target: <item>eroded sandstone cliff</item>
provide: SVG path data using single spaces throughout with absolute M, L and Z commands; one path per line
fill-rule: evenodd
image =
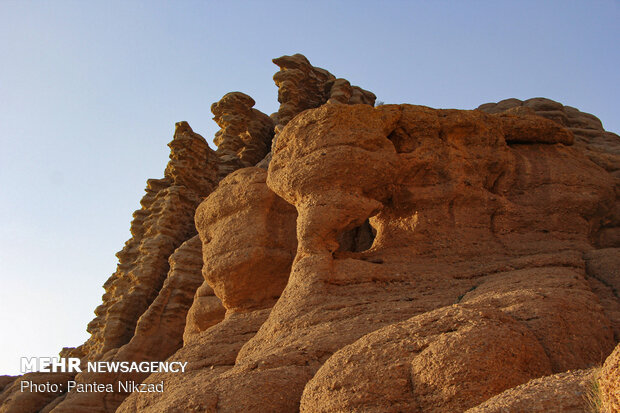
M 185 123 L 178 124 L 164 180 L 150 180 L 141 210 L 135 212 L 131 239 L 119 254 L 119 269 L 105 285 L 106 293 L 89 327 L 92 337 L 78 349 L 64 351 L 87 360 L 164 360 L 189 362 L 185 374 L 80 374 L 75 379 L 82 382 L 132 380 L 166 384 L 164 393 L 42 395 L 18 392 L 7 379 L 0 397 L 0 412 L 167 412 L 190 411 L 227 412 L 349 412 L 353 411 L 410 412 L 587 411 L 588 390 L 597 382 L 602 409 L 618 409 L 618 342 L 620 338 L 620 136 L 605 131 L 596 117 L 547 99 L 508 100 L 471 110 L 441 110 L 411 105 L 374 105 L 375 95 L 310 64 L 302 54 L 274 59 L 280 109 L 270 118 L 253 108 L 254 100 L 241 92 L 229 93 L 211 107 L 219 127 L 215 152 Z M 67 375 L 34 375 L 35 379 L 67 380 Z

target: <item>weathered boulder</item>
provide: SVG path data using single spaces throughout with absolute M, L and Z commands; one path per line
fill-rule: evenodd
M 245 311 L 271 307 L 279 297 L 287 282 L 296 247 L 295 224 L 296 210 L 270 190 L 265 183 L 267 174 L 265 170 L 260 168 L 244 168 L 231 174 L 221 182 L 218 187 L 199 207 L 196 213 L 196 225 L 203 243 L 204 277 L 224 306 L 229 311 Z
M 496 310 L 482 306 L 454 305 L 419 315 L 408 320 L 392 324 L 366 335 L 352 344 L 341 349 L 328 359 L 305 387 L 301 402 L 301 412 L 343 412 L 368 410 L 386 412 L 435 412 L 460 411 L 506 389 L 551 372 L 550 362 L 536 338 L 524 325 Z

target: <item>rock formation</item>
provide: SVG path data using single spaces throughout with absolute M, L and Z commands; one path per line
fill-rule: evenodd
M 571 146 L 572 134 L 548 119 L 510 114 L 490 115 L 477 111 L 437 110 L 407 105 L 365 106 L 326 105 L 297 115 L 280 133 L 268 171 L 267 185 L 298 210 L 296 255 L 286 288 L 260 329 L 240 349 L 233 364 L 219 374 L 212 358 L 196 366 L 189 382 L 202 385 L 205 398 L 187 398 L 181 387 L 164 395 L 133 394 L 119 409 L 124 412 L 201 408 L 220 411 L 348 411 L 370 405 L 382 412 L 406 407 L 412 411 L 463 411 L 498 393 L 538 377 L 599 363 L 616 344 L 610 318 L 589 285 L 583 253 L 591 250 L 591 231 L 614 209 L 614 178 Z M 361 251 L 340 246 L 341 235 L 363 226 L 368 222 L 376 232 L 371 248 Z M 477 339 L 485 351 L 462 354 Z M 490 382 L 480 381 L 486 375 L 495 378 Z M 184 350 L 174 357 L 189 357 Z M 162 380 L 161 374 L 147 381 Z
M 187 343 L 199 333 L 218 323 L 224 318 L 225 310 L 220 299 L 215 294 L 212 287 L 205 280 L 196 291 L 193 302 L 190 309 L 188 310 L 183 338 L 184 343 Z
M 280 70 L 274 77 L 281 107 L 270 119 L 253 108 L 254 100 L 239 92 L 227 94 L 211 108 L 222 130 L 216 135 L 217 153 L 210 150 L 185 123 L 178 125 L 165 180 L 153 181 L 132 227 L 133 238 L 119 255 L 119 270 L 106 285 L 106 295 L 90 328 L 93 337 L 73 353 L 90 360 L 163 360 L 188 362 L 186 373 L 132 374 L 131 380 L 165 384 L 164 393 L 46 395 L 44 399 L 16 393 L 8 378 L 0 398 L 0 412 L 27 411 L 173 412 L 184 411 L 226 412 L 253 411 L 295 412 L 404 411 L 416 412 L 585 411 L 590 390 L 597 385 L 602 409 L 618 410 L 620 331 L 620 202 L 620 137 L 604 130 L 596 117 L 547 99 L 509 100 L 481 106 L 478 110 L 443 110 L 404 104 L 373 107 L 375 95 L 312 65 L 301 54 L 274 59 Z M 77 381 L 120 381 L 119 375 L 98 376 L 81 373 Z
M 202 265 L 201 242 L 197 235 L 180 245 L 169 258 L 170 271 L 157 297 L 137 322 L 134 334 L 130 341 L 116 350 L 108 352 L 101 361 L 137 361 L 162 361 L 166 359 L 182 346 L 186 314 L 193 301 L 195 292 L 202 282 L 201 269 Z M 53 410 L 57 413 L 87 411 L 91 412 L 101 412 L 114 411 L 127 396 L 127 393 L 70 392 L 62 402 Z M 84 371 L 76 376 L 76 382 L 89 383 L 95 382 L 103 384 L 110 383 L 114 385 L 119 381 L 131 380 L 140 383 L 147 377 L 148 373 L 135 372 L 125 373 L 97 373 Z
M 218 324 L 191 337 L 182 348 L 170 360 L 189 361 L 188 372 L 181 377 L 176 374 L 153 374 L 148 380 L 165 381 L 167 385 L 190 386 L 202 389 L 196 398 L 190 397 L 178 405 L 176 399 L 168 399 L 154 406 L 150 406 L 151 402 L 132 395 L 124 402 L 118 411 L 164 411 L 171 409 L 211 411 L 218 402 L 217 390 L 219 377 L 228 373 L 235 366 L 239 351 L 258 330 L 268 316 L 272 306 L 279 297 L 287 282 L 296 247 L 295 228 L 296 210 L 269 189 L 265 182 L 267 173 L 262 168 L 245 168 L 233 173 L 223 180 L 218 187 L 200 206 L 196 215 L 196 223 L 203 243 L 204 277 L 213 288 L 227 310 L 226 318 Z M 236 389 L 230 389 L 229 397 L 235 398 Z M 244 411 L 244 407 L 236 406 L 237 411 Z
M 373 93 L 356 86 L 352 86 L 346 79 L 339 79 L 324 69 L 312 66 L 306 57 L 300 54 L 289 56 L 284 56 L 272 60 L 281 70 L 274 75 L 274 80 L 278 89 L 278 100 L 281 104 L 278 112 L 272 115 L 276 124 L 277 132 L 298 114 L 307 109 L 316 108 L 326 103 L 363 104 L 374 105 L 376 97 Z
M 489 399 L 477 406 L 468 410 L 467 413 L 492 413 L 515 412 L 544 413 L 551 412 L 582 413 L 589 412 L 589 402 L 588 398 L 595 381 L 595 373 L 593 369 L 586 370 L 576 370 L 536 379 L 516 387 L 507 390 Z
M 142 208 L 135 212 L 131 227 L 132 237 L 117 255 L 119 259 L 118 269 L 104 285 L 106 292 L 103 297 L 103 303 L 95 310 L 96 318 L 87 326 L 91 336 L 81 349 L 87 360 L 98 360 L 108 352 L 128 343 L 133 336 L 137 320 L 156 298 L 169 270 L 168 258 L 182 243 L 192 237 L 196 232 L 193 222 L 194 211 L 202 199 L 212 191 L 216 183 L 217 161 L 214 153 L 203 138 L 192 131 L 185 121 L 176 124 L 174 138 L 170 143 L 171 153 L 164 179 L 148 181 L 146 194 L 141 201 Z
M 515 99 L 507 99 L 497 103 L 489 103 L 481 105 L 479 109 L 489 113 L 511 112 L 518 111 L 534 114 L 550 119 L 571 131 L 575 137 L 575 146 L 591 160 L 616 178 L 620 178 L 620 141 L 615 133 L 605 131 L 600 120 L 591 114 L 581 112 L 577 109 L 545 98 L 535 98 L 522 101 Z M 595 239 L 595 245 L 600 248 L 611 247 L 620 247 L 620 201 L 620 183 L 617 179 L 616 189 L 617 199 L 614 209 L 601 224 Z
M 240 92 L 232 92 L 225 95 L 222 99 L 211 106 L 211 110 L 214 115 L 214 120 L 222 129 L 215 134 L 214 142 L 218 147 L 216 152 L 220 159 L 219 168 L 219 179 L 240 168 L 253 166 L 264 158 L 270 149 L 274 126 L 273 122 L 270 117 L 253 108 L 255 101 L 249 96 Z
M 247 311 L 271 307 L 279 297 L 287 282 L 296 247 L 295 226 L 296 213 L 294 208 L 285 202 L 266 186 L 267 172 L 260 168 L 245 168 L 231 174 L 220 183 L 217 190 L 208 197 L 199 207 L 196 213 L 196 223 L 203 245 L 203 274 L 205 279 L 222 301 L 223 306 L 230 312 Z M 231 228 L 235 228 L 235 232 L 230 232 Z

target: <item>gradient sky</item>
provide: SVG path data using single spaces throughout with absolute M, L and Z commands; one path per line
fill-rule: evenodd
M 269 114 L 277 110 L 277 90 L 271 78 L 278 69 L 270 60 L 285 54 L 302 53 L 314 64 L 369 90 L 386 103 L 414 103 L 440 108 L 472 109 L 485 102 L 510 98 L 548 97 L 600 117 L 606 129 L 620 133 L 620 1 L 295 1 L 12 1 L 0 1 L 0 374 L 18 373 L 20 356 L 55 356 L 63 346 L 78 346 L 88 337 L 85 329 L 101 299 L 103 282 L 116 270 L 115 254 L 129 237 L 131 214 L 138 207 L 147 178 L 162 178 L 175 121 L 185 120 L 210 142 L 218 126 L 211 120 L 210 105 L 229 91 L 242 91 L 254 97 L 257 108 Z

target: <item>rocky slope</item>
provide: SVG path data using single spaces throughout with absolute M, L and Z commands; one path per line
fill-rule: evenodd
M 216 152 L 185 123 L 178 123 L 164 180 L 150 180 L 141 210 L 135 212 L 131 238 L 119 255 L 119 268 L 105 285 L 106 293 L 88 330 L 93 335 L 83 346 L 63 352 L 86 360 L 163 360 L 188 362 L 186 373 L 126 374 L 80 373 L 75 379 L 82 383 L 132 380 L 165 384 L 164 393 L 101 394 L 97 393 L 40 394 L 18 392 L 18 381 L 2 380 L 0 412 L 176 412 L 180 411 L 325 412 L 377 411 L 396 412 L 587 411 L 592 387 L 603 411 L 617 411 L 620 387 L 618 360 L 620 333 L 620 136 L 605 131 L 596 117 L 547 99 L 509 100 L 482 105 L 478 110 L 442 110 L 410 105 L 374 105 L 375 95 L 310 64 L 302 54 L 274 59 L 280 109 L 269 117 L 253 108 L 254 99 L 240 92 L 229 93 L 211 107 L 221 131 L 216 134 Z M 35 380 L 67 380 L 67 375 L 32 373 Z

